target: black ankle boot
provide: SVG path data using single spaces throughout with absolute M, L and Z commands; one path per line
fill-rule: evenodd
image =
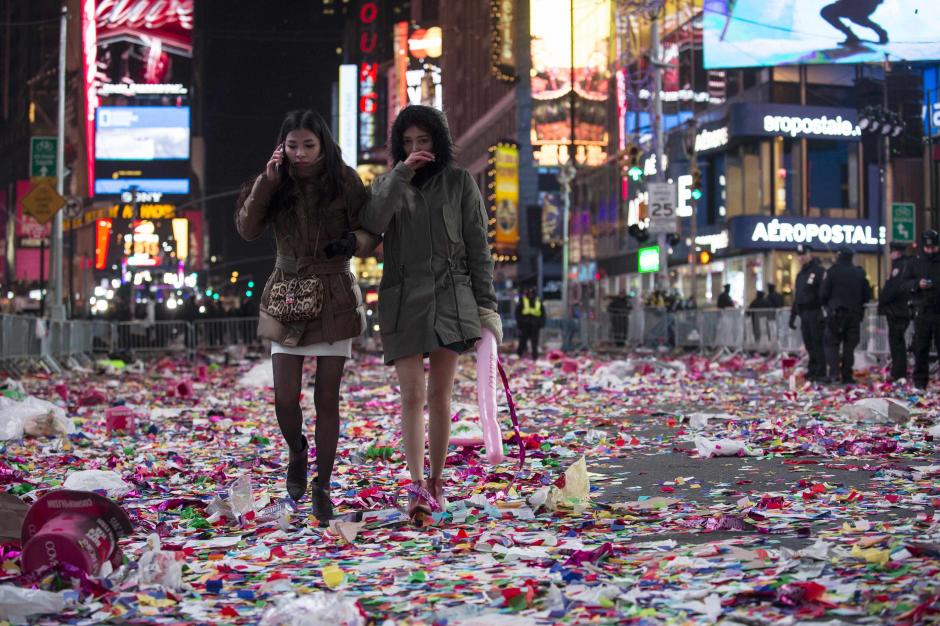
M 324 489 L 317 484 L 314 484 L 311 494 L 313 503 L 313 512 L 319 523 L 319 527 L 329 527 L 329 521 L 333 518 L 333 508 L 328 488 Z
M 294 501 L 300 501 L 305 493 L 307 486 L 307 467 L 309 446 L 306 437 L 302 437 L 303 446 L 301 450 L 290 449 L 286 485 L 288 494 Z

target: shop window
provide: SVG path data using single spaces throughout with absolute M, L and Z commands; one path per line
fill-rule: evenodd
M 773 196 L 772 203 L 774 216 L 786 214 L 797 215 L 801 213 L 802 198 L 800 181 L 799 154 L 802 144 L 798 141 L 777 137 L 772 142 L 773 157 L 771 174 L 773 189 Z
M 762 191 L 761 144 L 756 144 L 742 146 L 736 151 L 727 152 L 725 159 L 724 188 L 726 216 L 729 219 L 739 215 L 762 214 Z
M 859 202 L 858 159 L 857 144 L 851 142 L 814 140 L 807 142 L 808 150 L 808 192 L 809 208 L 808 215 L 814 217 L 847 218 L 859 218 Z

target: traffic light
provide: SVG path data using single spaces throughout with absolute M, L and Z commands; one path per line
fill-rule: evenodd
M 638 224 L 633 224 L 628 227 L 628 233 L 639 242 L 646 242 L 649 238 L 649 233 L 647 229 L 641 228 Z
M 638 146 L 632 145 L 628 151 L 628 166 L 627 174 L 632 181 L 636 182 L 642 178 L 644 173 L 643 169 L 640 165 L 640 152 Z
M 698 252 L 698 261 L 699 265 L 705 265 L 709 264 L 712 258 L 710 251 L 706 250 L 702 250 Z
M 700 171 L 697 170 L 692 173 L 691 198 L 696 201 L 701 199 L 703 195 L 702 186 L 702 180 Z

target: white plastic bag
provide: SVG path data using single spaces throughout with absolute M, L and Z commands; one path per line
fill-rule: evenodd
M 161 542 L 158 534 L 151 534 L 147 540 L 147 548 L 140 558 L 138 567 L 139 583 L 143 585 L 160 585 L 166 589 L 174 591 L 180 589 L 182 585 L 182 569 L 183 563 L 177 557 L 178 552 L 166 551 L 161 550 Z
M 701 436 L 696 436 L 694 441 L 696 449 L 699 455 L 704 458 L 724 456 L 737 456 L 741 455 L 754 456 L 753 452 L 747 448 L 746 444 L 742 441 L 727 439 L 711 439 Z
M 25 435 L 38 436 L 47 436 L 71 434 L 75 432 L 75 426 L 72 420 L 68 418 L 64 409 L 50 402 L 31 396 L 21 401 L 17 401 L 0 396 L 0 440 L 15 439 L 21 438 Z
M 366 620 L 356 601 L 339 594 L 318 592 L 297 597 L 289 596 L 278 601 L 262 615 L 259 626 L 365 626 Z
M 65 609 L 66 603 L 63 591 L 57 593 L 36 589 L 23 588 L 12 585 L 0 585 L 0 620 L 7 620 L 13 623 L 26 624 L 28 616 L 49 613 L 60 613 Z
M 70 473 L 63 484 L 62 488 L 83 491 L 105 490 L 108 497 L 113 498 L 121 497 L 132 491 L 132 486 L 124 481 L 118 474 L 112 471 L 100 470 L 78 470 Z
M 908 421 L 911 411 L 907 405 L 891 398 L 866 398 L 844 406 L 840 409 L 840 413 L 845 416 L 876 423 L 895 423 L 902 424 Z

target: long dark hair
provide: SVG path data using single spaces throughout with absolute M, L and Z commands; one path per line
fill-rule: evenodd
M 340 149 L 333 138 L 329 127 L 321 115 L 315 111 L 307 109 L 289 111 L 282 122 L 274 147 L 282 145 L 291 131 L 299 129 L 310 130 L 319 139 L 321 159 L 324 161 L 322 178 L 317 182 L 324 191 L 325 200 L 332 200 L 342 193 L 344 188 L 345 168 Z M 285 158 L 281 171 L 281 179 L 272 198 L 271 206 L 273 210 L 269 219 L 276 222 L 283 214 L 290 223 L 287 227 L 294 223 L 293 216 L 294 203 L 293 199 L 296 194 L 296 183 L 290 175 Z M 249 194 L 257 175 L 244 184 L 237 205 L 241 206 Z
M 316 135 L 319 141 L 321 157 L 324 161 L 324 177 L 321 184 L 326 190 L 327 199 L 332 199 L 341 193 L 345 166 L 341 155 L 341 151 L 334 139 L 329 127 L 321 115 L 313 110 L 306 109 L 292 111 L 286 114 L 279 131 L 275 147 L 282 145 L 291 131 L 302 129 L 308 130 Z M 288 169 L 284 167 L 279 193 L 286 187 L 293 187 L 294 181 L 287 173 Z
M 407 157 L 404 148 L 404 132 L 411 127 L 417 127 L 428 133 L 432 140 L 432 149 L 436 158 L 434 163 L 422 169 L 432 166 L 436 169 L 440 169 L 452 162 L 454 157 L 454 147 L 447 121 L 444 113 L 432 107 L 412 104 L 402 109 L 392 126 L 389 140 L 390 152 L 395 163 L 404 161 Z

